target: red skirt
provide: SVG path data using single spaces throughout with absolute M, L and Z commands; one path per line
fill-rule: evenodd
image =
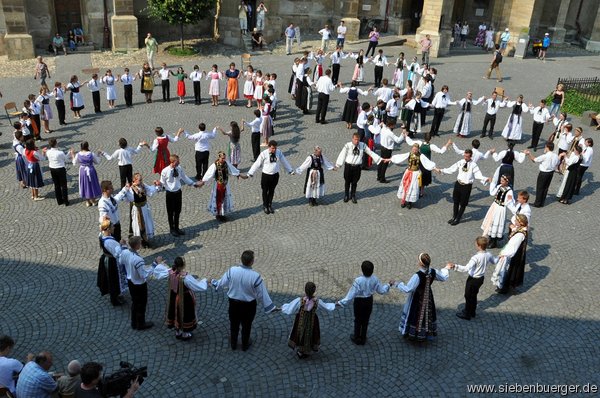
M 182 97 L 183 97 L 186 95 L 186 91 L 185 82 L 183 81 L 178 81 L 177 84 L 177 96 Z

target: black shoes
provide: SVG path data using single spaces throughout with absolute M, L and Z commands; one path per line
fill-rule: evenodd
M 139 330 L 145 330 L 153 327 L 154 325 L 154 323 L 152 322 L 145 322 L 144 324 L 140 325 L 136 326 L 138 327 L 133 327 L 134 329 Z
M 391 182 L 389 181 L 384 178 L 384 179 L 378 181 L 381 183 L 386 184 Z
M 352 203 L 357 204 L 357 200 L 355 196 L 352 196 L 351 201 L 352 199 Z
M 448 223 L 453 226 L 457 225 L 458 223 L 459 225 L 460 219 L 455 218 L 451 218 L 453 219 L 448 220 Z
M 272 206 L 268 206 L 268 209 L 270 214 L 274 214 L 274 210 L 273 210 Z
M 249 340 L 247 344 L 243 344 L 242 347 L 242 351 L 247 351 L 252 344 L 252 340 Z
M 344 196 L 343 202 L 346 203 L 349 201 L 349 197 L 347 196 L 348 195 Z
M 268 207 L 267 206 L 263 206 L 263 210 L 265 214 L 270 214 L 270 211 Z
M 470 319 L 472 318 L 465 313 L 463 312 L 460 312 L 456 313 L 456 315 L 457 317 L 465 320 L 472 320 Z
M 172 229 L 171 228 L 170 233 L 171 235 L 175 237 L 178 237 L 179 235 L 177 231 L 178 230 Z

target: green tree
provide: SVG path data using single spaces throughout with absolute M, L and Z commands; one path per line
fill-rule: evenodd
M 211 16 L 217 0 L 148 0 L 147 12 L 153 18 L 167 22 L 168 24 L 180 26 L 180 32 L 181 48 L 184 49 L 183 31 L 184 25 L 195 24 L 208 17 Z

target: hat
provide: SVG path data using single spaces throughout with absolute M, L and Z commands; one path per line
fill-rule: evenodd
M 545 36 L 549 36 L 549 33 L 545 33 Z
M 506 28 L 505 31 L 509 31 L 509 28 Z

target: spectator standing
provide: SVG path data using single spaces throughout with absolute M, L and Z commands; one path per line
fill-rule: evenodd
M 146 51 L 148 64 L 152 70 L 153 68 L 154 70 L 154 59 L 155 55 L 158 50 L 158 43 L 154 37 L 152 37 L 151 33 L 147 33 L 147 36 L 145 40 Z
M 509 41 L 511 36 L 510 33 L 509 28 L 506 28 L 504 32 L 501 35 L 500 39 L 500 43 L 499 48 L 500 48 L 500 52 L 503 53 L 505 52 Z
M 265 7 L 264 2 L 260 2 L 257 8 L 256 13 L 256 27 L 259 31 L 263 31 L 265 28 L 265 19 L 266 15 L 265 15 L 268 11 L 269 10 Z
M 246 35 L 248 30 L 248 10 L 246 2 L 242 0 L 238 6 L 238 15 L 240 26 L 240 30 L 242 35 Z
M 325 27 L 317 32 L 321 35 L 321 48 L 324 52 L 328 52 L 328 47 L 331 40 L 332 34 L 332 32 L 328 25 L 325 25 Z
M 376 26 L 374 26 L 372 31 L 369 34 L 369 42 L 367 50 L 365 56 L 369 57 L 369 51 L 372 50 L 371 56 L 374 56 L 376 47 L 377 47 L 380 35 L 378 31 Z
M 285 32 L 286 40 L 286 53 L 287 55 L 291 55 L 292 49 L 292 43 L 296 36 L 296 32 L 294 28 L 294 24 L 290 22 L 290 25 L 286 28 Z
M 542 47 L 538 56 L 538 59 L 545 61 L 547 51 L 551 43 L 551 39 L 550 38 L 549 33 L 545 33 L 544 37 L 542 40 Z
M 38 56 L 35 71 L 34 79 L 40 79 L 40 85 L 44 86 L 45 84 L 46 86 L 46 78 L 50 79 L 51 78 L 49 70 L 47 64 L 43 62 L 43 60 L 42 56 Z
M 346 28 L 345 23 L 342 19 L 342 21 L 340 21 L 340 24 L 337 29 L 337 38 L 336 47 L 339 47 L 343 49 L 345 42 L 345 38 L 347 30 L 347 26 Z
M 428 64 L 429 66 L 429 55 L 432 44 L 432 42 L 428 33 L 425 37 L 420 40 L 421 49 L 422 55 L 422 64 Z

